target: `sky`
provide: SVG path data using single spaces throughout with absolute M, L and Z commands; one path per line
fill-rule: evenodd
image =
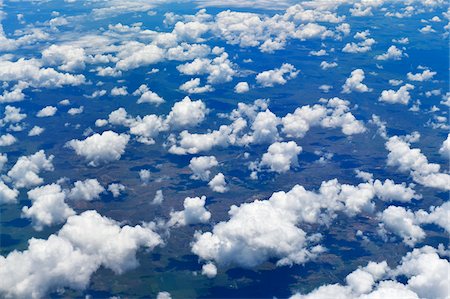
M 450 2 L 443 0 L 309 0 L 305 1 L 211 0 L 85 0 L 0 0 L 0 298 L 283 298 L 300 299 L 343 298 L 449 298 L 450 252 L 448 236 L 450 232 L 449 36 Z

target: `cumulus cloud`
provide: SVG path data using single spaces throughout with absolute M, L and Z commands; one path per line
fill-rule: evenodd
M 97 179 L 87 179 L 83 181 L 76 181 L 73 187 L 68 194 L 68 198 L 74 200 L 80 200 L 91 201 L 99 198 L 101 193 L 105 192 L 104 187 L 99 183 Z
M 152 204 L 158 205 L 162 203 L 164 200 L 164 198 L 162 190 L 157 190 L 154 198 L 152 202 Z
M 39 239 L 31 238 L 28 242 L 28 248 L 23 251 L 13 251 L 5 257 L 0 256 L 0 276 L 2 283 L 0 287 L 0 293 L 7 297 L 28 298 L 44 298 L 48 293 L 64 287 L 80 290 L 85 289 L 88 285 L 92 274 L 102 266 L 109 269 L 118 274 L 137 267 L 138 263 L 136 256 L 137 251 L 142 247 L 152 249 L 156 246 L 162 244 L 161 238 L 152 229 L 150 225 L 123 226 L 111 219 L 100 215 L 95 211 L 90 210 L 78 215 L 70 216 L 65 224 L 58 233 L 50 235 L 48 239 Z
M 44 128 L 37 126 L 35 126 L 29 131 L 28 136 L 38 136 L 44 132 L 45 130 Z
M 14 203 L 17 202 L 17 198 L 19 194 L 19 192 L 17 189 L 11 188 L 4 183 L 4 182 L 0 180 L 0 204 Z
M 424 298 L 432 298 L 443 299 L 448 297 L 449 290 L 446 282 L 450 264 L 444 257 L 440 257 L 438 251 L 434 247 L 426 246 L 421 248 L 417 248 L 412 251 L 407 253 L 396 268 L 392 269 L 388 267 L 386 261 L 378 263 L 373 262 L 369 262 L 367 266 L 359 268 L 351 273 L 347 276 L 345 285 L 337 284 L 327 284 L 320 287 L 307 294 L 298 293 L 289 298 L 294 299 L 332 298 L 353 298 L 357 299 L 370 298 L 409 298 L 413 299 Z M 405 277 L 406 280 L 396 278 L 401 276 Z
M 208 111 L 204 102 L 200 100 L 192 101 L 189 97 L 185 97 L 184 99 L 174 104 L 166 119 L 167 123 L 171 126 L 177 128 L 183 128 L 197 125 L 202 122 L 205 118 Z
M 442 145 L 439 150 L 439 153 L 445 157 L 449 159 L 450 159 L 450 134 L 448 134 L 447 139 L 443 141 Z
M 376 57 L 377 60 L 400 60 L 404 54 L 402 50 L 398 48 L 394 45 L 393 45 L 388 48 L 387 52 L 377 56 Z
M 228 191 L 227 184 L 225 180 L 225 176 L 221 173 L 218 173 L 208 184 L 212 191 L 220 193 L 224 193 Z
M 281 67 L 273 70 L 264 71 L 260 73 L 256 76 L 256 82 L 260 85 L 264 87 L 271 87 L 277 84 L 284 85 L 287 81 L 291 79 L 296 78 L 299 72 L 293 65 L 287 63 L 283 63 Z
M 253 267 L 271 258 L 278 259 L 277 265 L 302 264 L 324 250 L 321 245 L 314 245 L 316 237 L 310 237 L 299 227 L 303 223 L 313 223 L 328 224 L 335 218 L 338 211 L 342 211 L 351 216 L 361 212 L 373 210 L 373 205 L 371 201 L 376 195 L 371 184 L 363 183 L 356 186 L 341 184 L 336 179 L 322 183 L 319 191 L 309 191 L 297 184 L 289 192 L 276 192 L 267 200 L 256 200 L 250 203 L 244 203 L 239 206 L 232 206 L 229 211 L 230 219 L 216 224 L 211 232 L 197 232 L 192 247 L 192 252 L 196 254 L 202 259 L 208 261 L 214 261 L 220 265 L 226 265 L 233 264 L 245 267 Z
M 202 275 L 204 275 L 208 277 L 208 278 L 212 278 L 216 276 L 217 274 L 217 270 L 216 266 L 212 263 L 208 263 L 202 266 Z
M 17 142 L 17 140 L 12 134 L 8 133 L 7 134 L 1 135 L 0 138 L 0 147 L 13 145 L 13 144 Z
M 406 85 L 400 87 L 397 91 L 391 90 L 383 90 L 380 97 L 379 96 L 379 101 L 388 103 L 393 104 L 397 104 L 395 103 L 406 105 L 408 104 L 411 97 L 409 91 L 414 89 L 414 86 L 410 84 L 404 84 Z
M 193 173 L 191 176 L 192 179 L 199 180 L 207 181 L 209 178 L 211 172 L 210 169 L 216 166 L 218 166 L 218 162 L 216 158 L 213 156 L 203 156 L 199 157 L 195 157 L 190 160 L 189 168 L 190 168 Z
M 450 190 L 450 174 L 440 172 L 440 164 L 429 163 L 427 157 L 422 153 L 420 149 L 412 149 L 410 144 L 412 136 L 406 137 L 392 136 L 394 137 L 389 138 L 385 144 L 386 149 L 389 151 L 387 162 L 388 166 L 398 167 L 399 170 L 403 172 L 409 172 L 414 181 L 425 186 L 445 190 Z
M 54 157 L 53 155 L 46 156 L 44 150 L 40 150 L 34 154 L 27 156 L 21 156 L 14 165 L 7 173 L 8 178 L 12 181 L 14 186 L 17 188 L 29 188 L 38 185 L 42 184 L 44 180 L 39 176 L 41 171 L 54 171 L 52 161 Z
M 57 112 L 57 108 L 53 106 L 47 106 L 43 108 L 35 115 L 38 117 L 49 117 L 53 116 Z
M 83 140 L 72 140 L 67 143 L 67 146 L 75 150 L 76 154 L 85 158 L 89 165 L 95 167 L 101 164 L 110 162 L 115 160 L 119 160 L 125 151 L 125 149 L 130 137 L 126 134 L 118 134 L 112 131 L 106 131 L 101 134 L 97 133 Z
M 351 93 L 352 91 L 361 92 L 368 92 L 372 90 L 367 87 L 367 85 L 366 85 L 361 82 L 365 79 L 365 75 L 363 70 L 361 69 L 356 69 L 351 72 L 350 77 L 346 79 L 345 83 L 342 87 L 342 92 L 345 93 Z
M 237 93 L 245 93 L 249 91 L 249 84 L 246 82 L 239 82 L 235 85 L 234 90 Z
M 132 95 L 136 96 L 140 96 L 140 97 L 137 101 L 138 104 L 145 103 L 151 103 L 157 105 L 159 105 L 165 102 L 165 100 L 157 94 L 149 89 L 147 85 L 143 84 L 135 91 L 134 91 Z
M 228 58 L 228 53 L 223 53 L 213 59 L 203 58 L 197 58 L 193 61 L 182 65 L 177 66 L 178 71 L 183 74 L 188 75 L 207 75 L 207 82 L 210 84 L 216 84 L 228 82 L 236 75 L 236 71 L 234 69 L 234 65 Z
M 277 142 L 270 145 L 266 153 L 263 154 L 260 164 L 259 163 L 260 167 L 269 167 L 270 171 L 273 171 L 279 173 L 283 173 L 289 171 L 293 167 L 298 166 L 298 156 L 303 149 L 293 141 L 288 142 Z
M 58 70 L 59 69 L 63 71 L 73 72 L 79 70 L 83 70 L 85 67 L 86 56 L 83 48 L 78 47 L 71 45 L 52 45 L 48 48 L 42 52 L 42 58 L 43 62 L 47 65 L 58 66 Z
M 189 225 L 191 224 L 204 223 L 208 222 L 211 216 L 211 213 L 205 209 L 206 196 L 200 197 L 186 197 L 183 204 L 184 210 L 170 213 L 170 218 L 167 224 L 168 227 L 173 227 Z
M 215 90 L 212 86 L 208 84 L 200 87 L 201 83 L 200 78 L 194 78 L 180 85 L 179 89 L 186 92 L 190 94 L 195 94 L 209 92 Z
M 113 197 L 116 198 L 120 196 L 120 194 L 126 190 L 126 188 L 123 184 L 117 183 L 112 183 L 108 185 L 107 190 L 112 193 Z
M 28 196 L 32 203 L 31 207 L 24 206 L 22 210 L 22 217 L 30 218 L 33 226 L 36 230 L 42 230 L 45 226 L 49 226 L 66 222 L 67 218 L 75 214 L 75 211 L 68 206 L 65 202 L 65 195 L 59 184 L 50 184 L 33 189 L 27 192 Z
M 408 80 L 413 81 L 417 81 L 421 82 L 423 81 L 427 81 L 433 78 L 437 73 L 438 72 L 431 71 L 427 69 L 425 69 L 422 73 L 418 73 L 414 74 L 410 72 L 407 73 L 407 76 Z

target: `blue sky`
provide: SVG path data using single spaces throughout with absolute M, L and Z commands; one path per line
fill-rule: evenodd
M 448 120 L 449 98 L 448 49 L 449 21 L 448 2 L 441 0 L 376 1 L 356 0 L 324 1 L 167 1 L 0 1 L 0 192 L 1 224 L 0 295 L 7 298 L 85 297 L 102 298 L 375 298 L 447 298 L 449 294 L 448 204 L 450 139 Z

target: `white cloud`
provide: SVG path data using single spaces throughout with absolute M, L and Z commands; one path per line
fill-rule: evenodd
M 8 133 L 7 134 L 1 135 L 0 138 L 0 147 L 5 146 L 9 146 L 17 142 L 17 140 L 12 134 Z
M 245 93 L 249 91 L 249 84 L 246 82 L 239 82 L 235 85 L 234 90 L 237 93 Z
M 110 92 L 111 96 L 124 96 L 128 95 L 127 87 L 125 86 L 121 86 L 123 87 L 113 87 Z
M 2 172 L 4 167 L 8 160 L 7 154 L 5 153 L 0 153 L 0 173 Z
M 208 277 L 209 278 L 214 278 L 217 274 L 217 270 L 216 266 L 212 263 L 207 263 L 202 266 L 202 275 L 204 275 Z
M 443 141 L 442 145 L 439 150 L 439 153 L 445 157 L 449 159 L 450 159 L 450 134 L 448 134 L 447 139 Z
M 79 70 L 83 70 L 85 67 L 85 63 L 86 57 L 84 49 L 82 48 L 70 45 L 57 45 L 53 44 L 42 52 L 42 59 L 45 65 L 59 66 L 58 67 L 59 70 L 73 72 Z
M 312 223 L 329 224 L 332 219 L 336 217 L 336 211 L 342 211 L 349 215 L 353 215 L 365 211 L 371 211 L 373 207 L 372 199 L 375 195 L 371 184 L 365 183 L 356 186 L 341 184 L 335 179 L 323 183 L 318 191 L 308 191 L 300 185 L 296 185 L 288 192 L 276 192 L 267 200 L 256 200 L 250 203 L 244 203 L 239 206 L 232 206 L 229 211 L 230 219 L 216 224 L 211 232 L 197 232 L 192 247 L 192 252 L 196 254 L 202 259 L 208 261 L 214 260 L 219 265 L 235 264 L 244 267 L 253 267 L 271 258 L 277 258 L 277 265 L 286 265 L 295 263 L 302 264 L 324 250 L 320 245 L 312 245 L 318 237 L 308 237 L 304 231 L 298 226 L 302 223 Z
M 384 102 L 386 102 L 392 104 L 397 104 L 395 103 L 406 105 L 408 104 L 411 97 L 409 91 L 414 89 L 414 86 L 410 84 L 404 84 L 406 85 L 400 87 L 397 91 L 391 90 L 383 90 L 380 97 L 379 96 L 379 101 Z
M 9 105 L 8 104 L 5 108 L 4 112 L 4 116 L 0 121 L 0 126 L 4 126 L 5 124 L 9 123 L 13 124 L 18 123 L 27 117 L 26 113 L 21 113 L 21 108 L 14 107 Z
M 67 196 L 69 199 L 76 200 L 80 200 L 91 201 L 99 198 L 101 193 L 105 192 L 104 187 L 99 183 L 97 179 L 87 179 L 83 181 L 76 181 L 73 188 L 70 191 Z
M 157 190 L 154 198 L 152 202 L 152 204 L 159 205 L 164 201 L 164 198 L 162 190 Z
M 402 50 L 397 48 L 395 45 L 393 45 L 388 48 L 387 52 L 377 56 L 376 57 L 377 60 L 400 60 L 404 54 Z
M 213 167 L 218 166 L 218 162 L 214 156 L 202 156 L 200 157 L 195 157 L 190 160 L 189 168 L 190 168 L 193 173 L 191 176 L 192 179 L 205 181 L 209 180 L 210 173 L 211 173 L 210 169 Z
M 387 165 L 390 166 L 398 167 L 401 172 L 409 172 L 410 174 L 416 182 L 425 186 L 445 190 L 450 190 L 450 174 L 440 172 L 440 164 L 429 163 L 427 157 L 423 154 L 422 154 L 420 149 L 411 149 L 411 145 L 410 142 L 411 136 L 402 138 L 397 136 L 393 136 L 386 141 L 385 148 L 389 151 Z
M 234 65 L 228 58 L 228 53 L 223 53 L 220 55 L 213 59 L 201 58 L 197 58 L 192 62 L 177 66 L 178 71 L 186 75 L 208 75 L 207 80 L 208 84 L 216 84 L 228 82 L 236 75 L 236 71 L 234 69 Z
M 112 183 L 108 185 L 107 190 L 112 193 L 113 197 L 115 198 L 119 197 L 122 192 L 126 190 L 126 188 L 123 184 L 117 183 Z
M 170 213 L 170 219 L 167 223 L 168 227 L 189 225 L 191 224 L 204 223 L 208 222 L 211 216 L 211 213 L 205 209 L 206 196 L 200 197 L 186 197 L 183 204 L 184 210 Z
M 57 112 L 57 108 L 53 106 L 47 106 L 43 108 L 35 115 L 38 117 L 49 117 L 53 116 Z
M 119 160 L 125 151 L 125 149 L 130 137 L 126 134 L 118 134 L 112 131 L 106 131 L 101 134 L 97 133 L 83 140 L 72 140 L 67 143 L 67 146 L 75 150 L 76 154 L 85 158 L 89 165 L 95 167 L 101 164 L 110 162 L 115 160 Z
M 57 234 L 52 234 L 47 240 L 31 238 L 27 249 L 23 251 L 13 251 L 5 257 L 0 256 L 0 278 L 2 282 L 0 286 L 0 293 L 7 297 L 28 298 L 43 298 L 50 292 L 64 287 L 68 287 L 77 290 L 83 290 L 88 286 L 91 275 L 102 266 L 109 269 L 118 274 L 137 267 L 136 253 L 142 246 L 151 249 L 162 243 L 161 237 L 155 233 L 149 225 L 121 226 L 118 222 L 102 216 L 91 210 L 78 215 L 70 216 L 65 224 Z
M 193 78 L 186 82 L 181 85 L 180 85 L 179 89 L 186 92 L 190 94 L 195 94 L 209 92 L 215 90 L 212 86 L 208 84 L 200 87 L 201 83 L 200 78 Z
M 427 69 L 420 73 L 413 74 L 410 72 L 408 72 L 407 75 L 408 80 L 421 82 L 423 81 L 427 81 L 433 78 L 437 73 L 429 70 Z
M 284 85 L 287 81 L 291 79 L 296 78 L 299 72 L 293 65 L 287 63 L 283 63 L 281 67 L 273 70 L 264 71 L 256 75 L 256 80 L 258 84 L 264 87 L 271 87 L 277 84 Z
M 329 62 L 331 63 L 324 61 L 322 61 L 320 65 L 320 67 L 324 70 L 325 70 L 337 67 L 339 65 L 335 62 Z
M 356 69 L 351 72 L 351 73 L 349 78 L 347 78 L 345 83 L 342 87 L 342 92 L 345 93 L 351 93 L 352 91 L 361 92 L 367 92 L 372 91 L 366 85 L 361 82 L 365 79 L 364 71 L 361 69 Z
M 266 153 L 263 154 L 262 159 L 260 163 L 260 167 L 264 167 L 266 166 L 270 168 L 270 170 L 279 173 L 283 173 L 289 171 L 293 167 L 298 166 L 298 156 L 303 149 L 293 141 L 288 142 L 276 142 L 270 145 Z
M 138 104 L 145 103 L 151 103 L 157 105 L 157 106 L 165 102 L 165 100 L 157 94 L 149 89 L 147 85 L 143 84 L 136 90 L 133 93 L 134 96 L 140 96 L 140 97 L 137 101 Z
M 360 268 L 349 274 L 346 278 L 347 285 L 335 284 L 329 284 L 323 285 L 309 293 L 305 295 L 298 293 L 289 298 L 291 299 L 303 299 L 336 298 L 342 299 L 351 298 L 359 299 L 380 298 L 409 298 L 413 299 L 424 298 L 430 298 L 443 299 L 448 297 L 449 290 L 447 284 L 447 277 L 450 270 L 450 263 L 444 258 L 440 257 L 437 250 L 429 246 L 426 246 L 421 248 L 417 248 L 405 255 L 402 259 L 401 263 L 394 269 L 390 269 L 387 265 L 386 261 L 379 263 L 371 262 L 365 267 Z M 406 281 L 402 280 L 395 280 L 399 276 L 406 277 Z
M 184 99 L 174 104 L 166 119 L 167 123 L 171 126 L 177 128 L 183 128 L 188 127 L 195 126 L 202 122 L 205 118 L 208 111 L 204 102 L 200 100 L 192 101 L 189 97 L 185 97 Z
M 29 131 L 28 136 L 38 136 L 44 132 L 45 130 L 44 128 L 37 126 L 35 126 Z
M 224 193 L 228 191 L 227 185 L 225 180 L 225 176 L 221 173 L 218 173 L 208 184 L 212 191 L 220 193 Z
M 149 183 L 151 176 L 151 172 L 149 170 L 145 169 L 141 169 L 139 172 L 139 176 L 141 181 L 143 185 L 147 185 Z
M 383 222 L 380 226 L 382 235 L 386 233 L 386 230 L 394 233 L 402 238 L 404 243 L 412 247 L 414 246 L 414 244 L 424 239 L 426 235 L 420 226 L 418 221 L 417 221 L 413 212 L 402 207 L 390 206 L 381 213 L 380 212 L 379 219 Z
M 70 108 L 67 113 L 72 116 L 75 115 L 83 113 L 84 109 L 84 106 L 81 106 L 77 108 Z
M 27 192 L 28 197 L 32 202 L 32 206 L 28 207 L 26 206 L 22 208 L 22 217 L 31 218 L 34 229 L 40 231 L 46 226 L 64 223 L 67 218 L 75 214 L 75 210 L 71 209 L 64 201 L 66 197 L 59 184 L 50 184 L 33 189 Z
M 4 182 L 0 180 L 0 204 L 11 203 L 15 203 L 17 202 L 17 198 L 19 194 L 19 191 L 13 188 L 8 187 Z
M 38 175 L 42 171 L 53 171 L 53 166 L 52 161 L 54 157 L 53 155 L 46 156 L 44 150 L 41 150 L 32 155 L 26 156 L 21 156 L 14 165 L 8 172 L 7 175 L 13 183 L 15 187 L 20 188 L 29 188 L 43 183 L 43 179 Z

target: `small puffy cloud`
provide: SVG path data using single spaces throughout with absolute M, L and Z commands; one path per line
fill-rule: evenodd
M 208 222 L 211 216 L 211 213 L 205 209 L 206 196 L 200 197 L 186 197 L 183 204 L 184 210 L 170 213 L 170 219 L 167 223 L 168 227 L 189 225 L 191 224 L 204 223 Z
M 13 188 L 8 187 L 4 182 L 0 180 L 0 204 L 13 203 L 17 202 L 17 198 L 19 194 L 19 191 Z
M 113 196 L 115 198 L 119 197 L 122 192 L 126 190 L 126 188 L 123 184 L 117 183 L 112 183 L 108 185 L 107 189 Z
M 320 65 L 320 67 L 324 70 L 325 70 L 337 67 L 339 65 L 335 62 L 330 62 L 322 61 Z
M 379 96 L 379 101 L 388 103 L 393 104 L 401 104 L 406 105 L 408 104 L 411 97 L 409 91 L 414 89 L 414 86 L 410 84 L 404 84 L 406 85 L 400 87 L 397 91 L 391 90 L 383 90 L 380 97 Z
M 149 170 L 145 169 L 141 169 L 139 172 L 139 176 L 141 181 L 143 185 L 147 185 L 149 183 L 151 176 L 151 172 Z
M 217 274 L 217 267 L 212 263 L 207 263 L 202 266 L 202 275 L 204 275 L 208 277 L 209 278 L 214 278 Z
M 70 191 L 67 196 L 69 199 L 76 200 L 80 200 L 91 201 L 99 198 L 101 193 L 105 191 L 104 187 L 99 183 L 97 179 L 87 179 L 83 181 L 76 181 L 73 188 Z
M 21 108 L 14 107 L 9 105 L 8 104 L 5 108 L 4 112 L 4 116 L 0 121 L 0 126 L 2 126 L 9 123 L 12 124 L 18 123 L 20 122 L 28 116 L 24 113 L 21 113 Z
M 97 133 L 83 140 L 72 140 L 67 143 L 67 146 L 75 150 L 76 154 L 85 158 L 89 165 L 95 167 L 101 164 L 110 162 L 115 160 L 119 160 L 125 151 L 125 148 L 130 138 L 128 134 L 118 134 L 112 131 L 106 131 L 101 134 Z
M 214 88 L 210 85 L 200 86 L 201 84 L 200 78 L 194 78 L 180 85 L 179 89 L 186 92 L 190 94 L 195 94 L 209 92 L 214 90 Z
M 398 48 L 394 45 L 393 45 L 388 48 L 387 52 L 377 56 L 376 57 L 377 60 L 400 60 L 404 54 L 402 50 Z
M 178 71 L 186 75 L 207 75 L 207 82 L 210 84 L 216 84 L 223 83 L 231 81 L 236 74 L 233 63 L 228 59 L 228 53 L 223 53 L 220 55 L 213 59 L 201 58 L 197 58 L 193 61 L 182 65 L 177 66 Z
M 77 108 L 70 108 L 67 113 L 72 116 L 75 115 L 83 113 L 84 109 L 84 106 L 81 106 Z
M 370 89 L 364 84 L 361 82 L 365 79 L 365 75 L 363 70 L 361 69 L 356 69 L 351 72 L 350 77 L 346 79 L 345 83 L 342 87 L 342 92 L 345 93 L 351 93 L 352 91 L 361 92 L 368 92 L 372 89 Z
M 410 72 L 407 73 L 407 76 L 408 80 L 413 81 L 417 81 L 421 82 L 423 81 L 427 81 L 433 78 L 437 73 L 438 72 L 431 71 L 427 69 L 422 72 L 423 73 L 418 73 L 414 74 Z
M 270 145 L 266 153 L 263 154 L 262 159 L 260 163 L 260 167 L 269 167 L 271 172 L 272 171 L 279 173 L 283 173 L 289 171 L 293 167 L 298 166 L 298 156 L 303 149 L 293 141 L 288 142 L 277 142 Z
M 258 84 L 264 87 L 271 87 L 277 84 L 284 85 L 287 81 L 291 79 L 296 78 L 299 72 L 292 64 L 284 63 L 281 67 L 273 70 L 264 71 L 260 73 L 256 76 L 256 80 Z
M 412 247 L 418 242 L 425 238 L 425 233 L 419 225 L 420 224 L 417 220 L 413 212 L 402 207 L 390 206 L 379 215 L 379 219 L 383 222 L 380 226 L 382 235 L 386 233 L 386 231 L 392 232 L 401 237 L 404 243 Z
M 208 111 L 204 102 L 200 100 L 192 101 L 189 97 L 185 97 L 184 99 L 174 104 L 166 119 L 167 123 L 171 126 L 177 128 L 182 128 L 195 126 L 202 122 L 205 118 Z
M 199 180 L 207 181 L 209 178 L 211 172 L 210 169 L 216 166 L 218 166 L 218 162 L 216 158 L 213 156 L 203 156 L 199 157 L 195 157 L 190 160 L 189 168 L 190 168 L 193 173 L 191 176 L 192 179 Z
M 154 198 L 152 202 L 152 204 L 159 205 L 164 201 L 164 198 L 162 190 L 157 190 Z
M 227 185 L 225 180 L 225 176 L 221 173 L 218 173 L 208 184 L 212 191 L 220 193 L 224 193 L 228 190 Z
M 442 145 L 439 150 L 439 153 L 445 157 L 449 159 L 450 159 L 450 134 L 448 134 L 447 138 L 442 144 Z
M 245 93 L 249 91 L 249 84 L 246 82 L 240 82 L 235 85 L 234 90 L 237 93 Z
M 38 117 L 49 117 L 53 116 L 57 112 L 57 108 L 53 106 L 47 106 L 43 108 L 35 115 Z
M 172 299 L 171 294 L 168 292 L 159 292 L 157 295 L 156 299 Z
M 373 44 L 375 44 L 375 40 L 372 38 L 367 38 L 360 42 L 356 43 L 355 42 L 347 43 L 342 50 L 342 52 L 347 53 L 365 53 L 371 51 L 372 49 Z
M 44 128 L 37 126 L 35 126 L 29 131 L 28 136 L 38 136 L 44 132 L 45 130 Z
M 123 87 L 113 87 L 110 92 L 111 96 L 124 96 L 128 95 L 127 87 L 125 86 L 121 86 Z
M 0 147 L 5 146 L 9 146 L 17 142 L 17 140 L 12 134 L 8 133 L 7 134 L 1 135 L 0 138 Z
M 386 149 L 389 151 L 387 162 L 388 166 L 398 167 L 399 170 L 403 172 L 409 172 L 414 181 L 425 186 L 445 190 L 450 190 L 450 174 L 440 172 L 440 164 L 429 163 L 427 157 L 422 153 L 420 149 L 412 149 L 410 144 L 412 136 L 406 137 L 392 136 L 394 137 L 389 138 L 385 144 Z
M 41 150 L 32 155 L 26 156 L 21 156 L 14 165 L 7 173 L 8 178 L 12 181 L 14 186 L 18 188 L 29 188 L 43 183 L 43 179 L 38 175 L 42 171 L 53 171 L 53 166 L 52 162 L 54 155 L 46 156 L 44 150 Z
M 31 207 L 24 206 L 22 210 L 22 217 L 31 218 L 33 227 L 37 230 L 42 230 L 44 226 L 49 226 L 66 222 L 67 218 L 75 214 L 75 211 L 70 208 L 65 202 L 65 194 L 57 183 L 38 187 L 27 192 L 28 196 L 32 203 Z
M 133 93 L 134 96 L 140 96 L 140 97 L 137 101 L 138 104 L 145 103 L 151 103 L 157 105 L 159 105 L 165 102 L 165 100 L 157 94 L 149 89 L 147 85 L 143 84 L 135 91 Z

